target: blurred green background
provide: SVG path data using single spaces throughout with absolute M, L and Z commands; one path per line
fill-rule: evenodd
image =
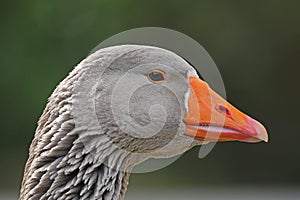
M 203 0 L 199 1 L 184 1 L 166 0 L 162 1 L 118 0 L 69 1 L 19 0 L 17 1 L 0 1 L 0 33 L 1 55 L 0 64 L 1 70 L 0 87 L 1 91 L 0 106 L 1 137 L 0 144 L 1 161 L 0 170 L 0 190 L 19 191 L 24 165 L 27 158 L 28 149 L 36 127 L 36 123 L 44 108 L 48 97 L 56 86 L 76 64 L 88 55 L 89 51 L 106 38 L 125 30 L 138 27 L 151 26 L 170 28 L 186 34 L 193 38 L 206 48 L 216 63 L 223 77 L 229 101 L 245 112 L 263 122 L 269 131 L 270 143 L 249 144 L 234 142 L 217 144 L 211 153 L 205 158 L 200 160 L 197 155 L 199 147 L 188 152 L 173 164 L 164 169 L 146 174 L 132 174 L 130 187 L 140 188 L 159 187 L 183 187 L 252 185 L 261 186 L 271 185 L 300 186 L 300 144 L 299 118 L 300 112 L 299 76 L 300 30 L 300 1 L 259 0 L 247 1 L 228 0 L 224 1 Z

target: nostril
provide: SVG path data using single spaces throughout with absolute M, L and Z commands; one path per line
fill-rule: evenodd
M 229 115 L 230 113 L 229 109 L 222 105 L 218 105 L 217 108 L 218 111 L 225 114 Z

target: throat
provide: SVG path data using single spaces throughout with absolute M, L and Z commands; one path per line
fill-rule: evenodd
M 99 165 L 99 166 L 92 169 L 89 167 L 82 171 L 78 171 L 76 177 L 81 176 L 81 183 L 77 184 L 74 181 L 74 184 L 69 186 L 69 191 L 75 190 L 73 189 L 77 187 L 79 192 L 71 194 L 70 192 L 62 193 L 63 199 L 78 199 L 101 199 L 105 200 L 118 199 L 124 199 L 125 193 L 127 189 L 128 182 L 130 173 L 129 172 L 119 171 L 115 169 L 109 167 L 104 164 Z
M 112 149 L 108 143 L 100 143 L 93 149 L 87 150 L 78 135 L 83 135 L 74 129 L 74 131 L 70 133 L 59 141 L 69 141 L 56 144 L 56 148 L 52 148 L 47 151 L 43 148 L 45 150 L 36 157 L 32 157 L 32 161 L 27 163 L 27 168 L 25 177 L 23 181 L 20 200 L 50 199 L 74 199 L 83 200 L 98 199 L 107 200 L 116 199 L 120 200 L 124 199 L 125 194 L 127 187 L 131 169 L 128 164 L 127 156 Z M 95 141 L 94 138 L 89 138 L 89 141 Z M 71 145 L 69 148 L 67 144 Z
M 65 160 L 61 159 L 58 165 L 56 160 L 52 163 L 44 166 L 55 166 L 55 168 L 48 168 L 48 170 L 44 170 L 38 169 L 32 176 L 31 180 L 34 184 L 28 185 L 31 187 L 29 192 L 20 199 L 33 199 L 74 199 L 83 200 L 98 199 L 105 200 L 118 199 L 123 200 L 127 189 L 130 172 L 118 169 L 114 167 L 109 167 L 105 161 L 101 163 L 94 160 L 92 154 L 85 154 L 75 160 L 72 158 Z M 33 178 L 39 176 L 38 180 Z

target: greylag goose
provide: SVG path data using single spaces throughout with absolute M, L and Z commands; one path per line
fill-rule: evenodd
M 195 146 L 210 142 L 229 141 L 256 142 L 263 141 L 267 142 L 268 138 L 266 130 L 262 124 L 241 112 L 213 91 L 208 84 L 199 78 L 194 68 L 181 57 L 173 52 L 157 47 L 137 45 L 121 45 L 101 49 L 90 55 L 79 64 L 73 70 L 56 88 L 48 100 L 47 106 L 39 120 L 35 134 L 29 150 L 29 157 L 26 164 L 20 194 L 20 200 L 41 200 L 50 199 L 65 200 L 72 199 L 76 200 L 101 199 L 105 200 L 116 199 L 124 199 L 130 173 L 133 167 L 150 158 L 166 158 L 178 155 Z

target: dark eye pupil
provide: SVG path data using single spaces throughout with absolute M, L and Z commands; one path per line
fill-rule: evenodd
M 164 77 L 162 73 L 160 72 L 152 72 L 149 74 L 149 78 L 153 81 L 163 81 L 164 79 Z

